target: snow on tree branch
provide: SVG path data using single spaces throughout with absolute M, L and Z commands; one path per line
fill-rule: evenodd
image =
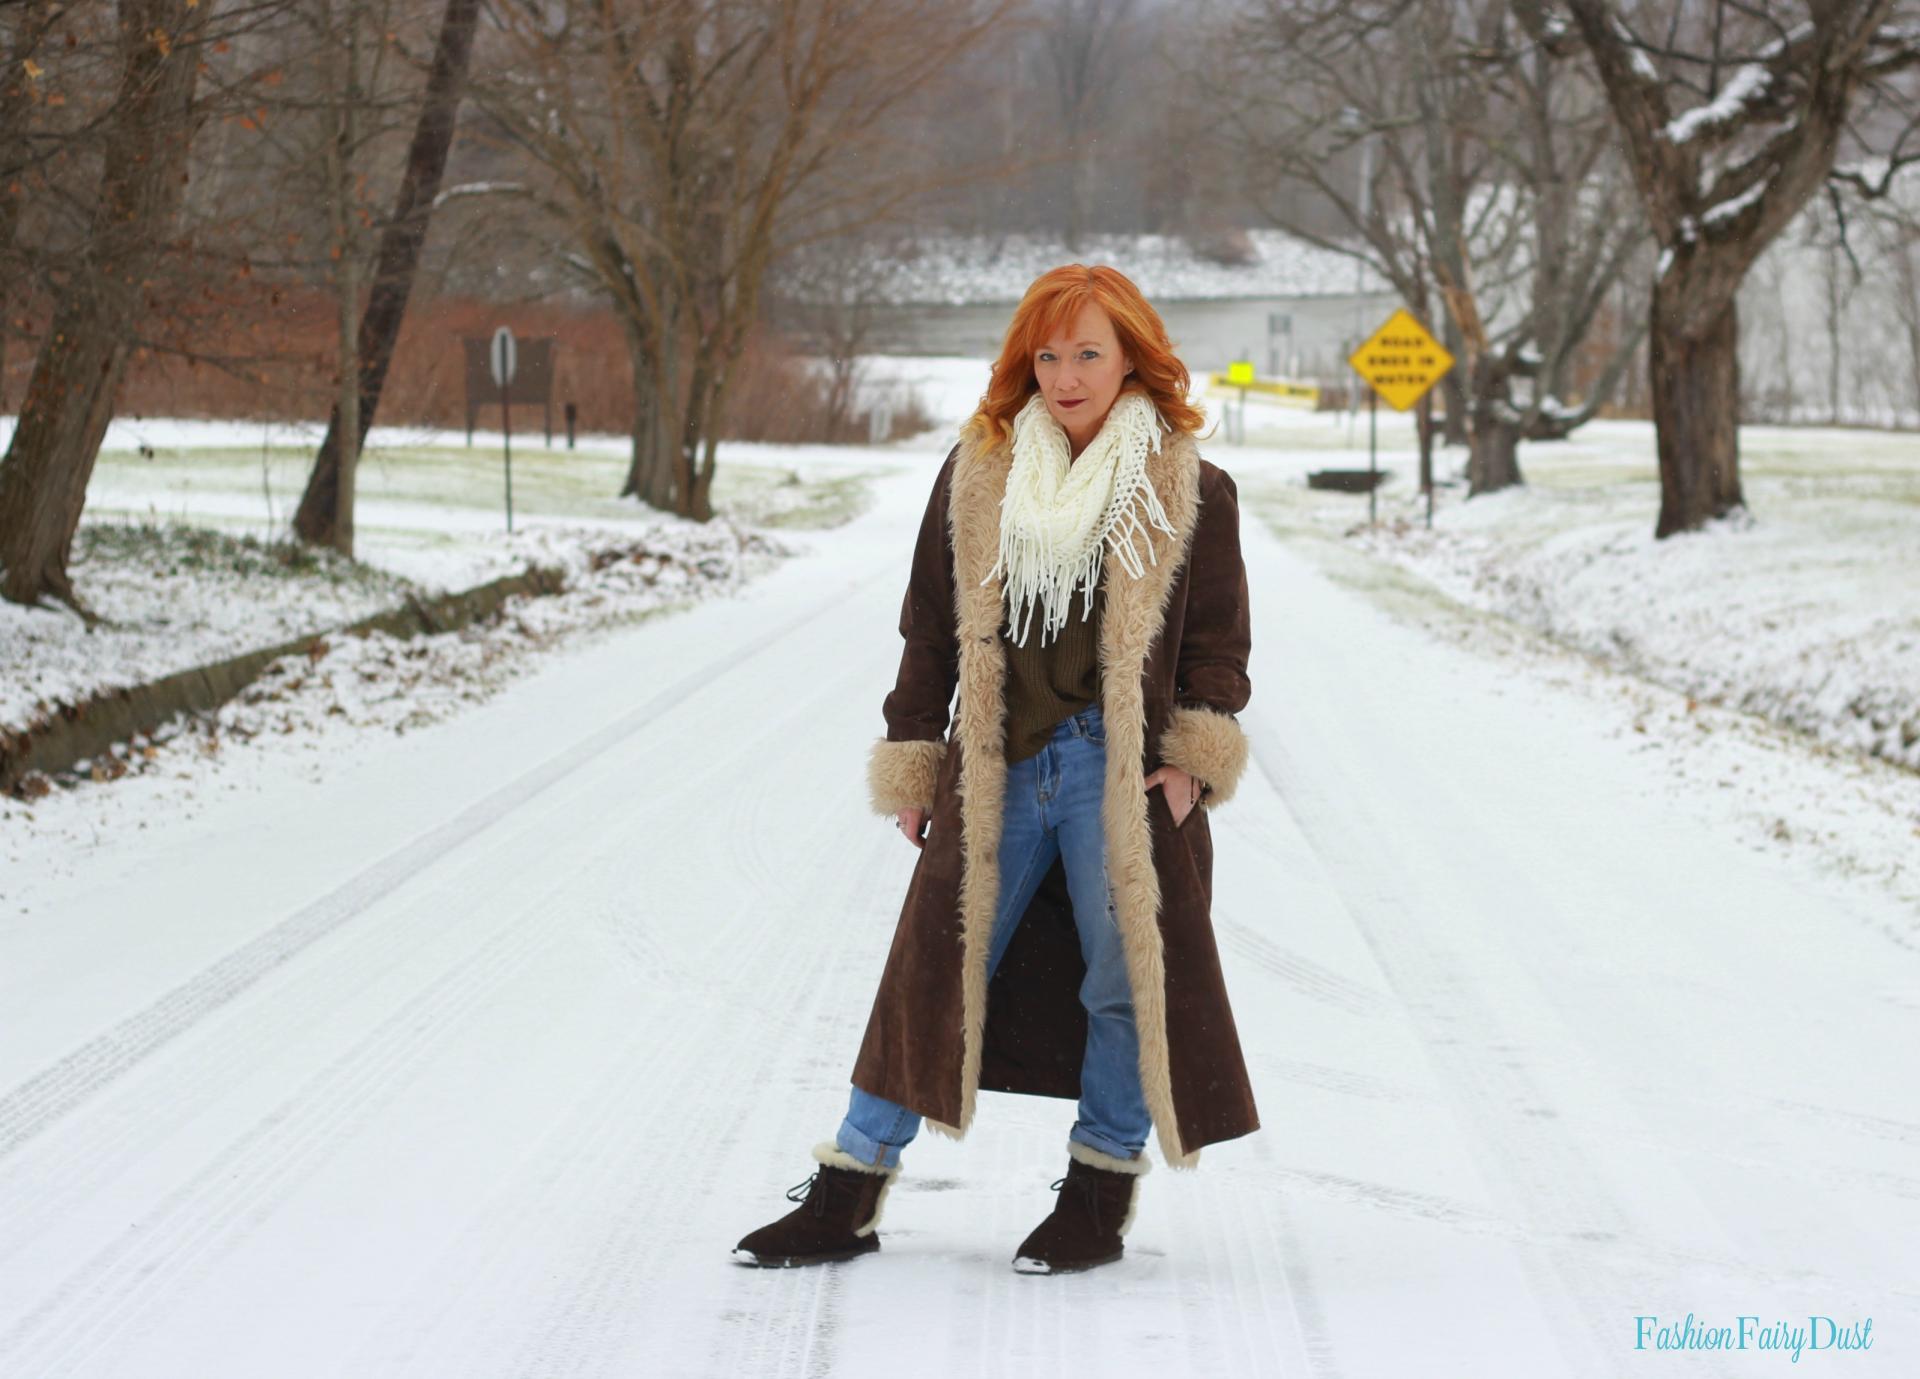
M 493 182 L 481 181 L 464 183 L 443 189 L 435 198 L 434 206 L 436 210 L 448 202 L 457 198 L 508 195 L 513 196 L 524 196 L 529 194 L 529 190 L 524 184 L 511 182 Z
M 1684 112 L 1671 120 L 1659 132 L 1671 144 L 1680 145 L 1699 138 L 1729 135 L 1751 120 L 1762 102 L 1770 96 L 1774 82 L 1774 74 L 1768 67 L 1758 63 L 1748 63 L 1737 70 L 1717 97 L 1707 104 Z

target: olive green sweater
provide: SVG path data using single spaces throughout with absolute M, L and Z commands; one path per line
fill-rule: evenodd
M 1015 645 L 1011 617 L 1003 614 L 1001 637 L 1007 660 L 1007 724 L 1005 758 L 1008 765 L 1034 756 L 1045 746 L 1056 724 L 1100 699 L 1099 632 L 1104 603 L 1104 591 L 1096 593 L 1091 610 L 1082 622 L 1084 591 L 1074 591 L 1065 625 L 1057 639 L 1043 642 L 1040 609 L 1031 611 L 1025 646 Z

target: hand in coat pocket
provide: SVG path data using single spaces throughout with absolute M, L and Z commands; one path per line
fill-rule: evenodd
M 1197 779 L 1176 767 L 1164 765 L 1145 777 L 1144 788 L 1150 790 L 1159 785 L 1175 826 L 1179 828 L 1197 804 L 1201 787 Z
M 917 847 L 924 849 L 923 833 L 930 820 L 929 811 L 919 808 L 908 808 L 899 811 L 896 815 L 897 828 Z

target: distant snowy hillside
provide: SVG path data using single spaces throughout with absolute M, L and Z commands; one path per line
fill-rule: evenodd
M 1075 262 L 1112 264 L 1128 274 L 1150 299 L 1214 299 L 1256 297 L 1308 297 L 1351 293 L 1356 287 L 1356 267 L 1353 258 L 1311 245 L 1277 230 L 1251 229 L 1245 232 L 1254 257 L 1248 265 L 1227 265 L 1203 257 L 1182 237 L 1154 234 L 1090 235 L 1073 249 L 1057 236 L 1015 234 L 1003 236 L 935 235 L 919 241 L 914 259 L 889 266 L 887 297 L 894 302 L 955 305 L 1017 301 L 1036 276 L 1058 265 Z M 1384 283 L 1369 270 L 1359 280 L 1362 292 L 1383 291 Z

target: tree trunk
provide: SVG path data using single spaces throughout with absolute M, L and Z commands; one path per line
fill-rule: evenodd
M 328 196 L 337 261 L 336 396 L 334 411 L 341 427 L 331 546 L 350 560 L 354 554 L 356 472 L 364 431 L 360 424 L 360 365 L 357 345 L 359 304 L 358 239 L 353 223 L 353 160 L 356 148 L 360 15 L 352 0 L 343 0 L 339 36 L 329 35 L 329 67 L 344 60 L 344 78 L 330 74 L 331 93 L 338 101 L 335 138 L 330 144 L 327 162 Z
M 1908 361 L 1912 385 L 1912 399 L 1916 420 L 1920 422 L 1920 270 L 1915 269 L 1915 240 L 1902 240 L 1893 255 L 1901 288 L 1896 307 L 1906 334 L 1908 346 Z
M 1738 340 L 1735 303 L 1731 296 L 1701 334 L 1691 337 L 1681 334 L 1678 315 L 1667 303 L 1683 298 L 1686 286 L 1671 272 L 1654 285 L 1650 339 L 1650 376 L 1662 495 L 1656 538 L 1695 528 L 1744 505 L 1738 473 Z
M 6 35 L 5 47 L 0 47 L 0 61 L 4 61 L 6 75 L 0 78 L 0 147 L 25 150 L 33 120 L 33 104 L 24 70 L 47 29 L 48 0 L 35 0 L 0 8 L 0 32 Z M 27 277 L 24 257 L 16 257 L 16 242 L 20 213 L 25 200 L 21 189 L 17 187 L 0 194 L 0 414 L 7 410 L 8 389 L 6 364 L 12 328 L 15 279 Z
M 197 81 L 200 37 L 213 6 L 182 0 L 121 0 L 117 11 L 122 78 L 105 131 L 102 179 L 82 261 L 59 299 L 34 367 L 11 443 L 0 465 L 0 597 L 30 605 L 51 594 L 86 615 L 66 571 L 87 488 L 126 360 L 130 330 L 142 311 L 142 287 L 158 262 L 181 200 L 193 130 L 192 103 Z
M 367 428 L 361 425 L 360 367 L 355 316 L 358 305 L 358 276 L 351 251 L 342 255 L 340 275 L 337 332 L 339 388 L 333 414 L 339 421 L 341 434 L 336 446 L 336 480 L 331 546 L 350 560 L 354 555 L 356 481 L 358 458 Z
M 632 448 L 629 470 L 619 496 L 631 495 L 659 510 L 674 512 L 675 494 L 668 423 L 661 405 L 661 392 L 639 330 L 630 326 L 627 332 L 630 365 L 636 402 L 631 430 Z
M 1471 417 L 1468 472 L 1470 498 L 1523 483 L 1516 450 L 1522 435 L 1520 420 L 1511 401 L 1511 377 L 1494 356 L 1469 350 L 1467 383 L 1471 394 Z
M 623 493 L 631 493 L 650 506 L 665 512 L 679 512 L 678 462 L 684 418 L 676 418 L 671 404 L 680 386 L 674 373 L 671 346 L 663 346 L 657 358 L 648 346 L 651 342 L 638 325 L 628 329 L 629 354 L 636 402 L 635 433 L 639 440 Z M 670 327 L 661 338 L 673 341 L 679 333 Z
M 480 0 L 447 0 L 429 78 L 392 219 L 383 234 L 377 257 L 373 286 L 358 331 L 359 410 L 356 453 L 373 423 L 443 176 L 468 65 Z M 333 545 L 340 484 L 339 454 L 342 419 L 336 405 L 293 523 L 300 538 L 313 544 Z
M 1842 256 L 1838 246 L 1829 246 L 1825 252 L 1824 277 L 1828 355 L 1828 372 L 1827 387 L 1829 424 L 1839 426 L 1842 420 L 1842 381 L 1843 347 L 1846 330 L 1845 314 L 1848 295 L 1842 281 Z
M 676 486 L 676 511 L 678 515 L 704 522 L 709 515 L 696 514 L 697 454 L 702 436 L 706 433 L 706 410 L 709 404 L 712 385 L 711 362 L 702 351 L 695 352 L 684 412 L 678 419 L 672 451 Z
M 1471 434 L 1468 472 L 1470 497 L 1523 483 L 1517 456 L 1517 448 L 1521 435 L 1520 428 L 1512 422 L 1490 418 L 1477 418 Z
M 705 442 L 701 461 L 694 469 L 687 515 L 701 522 L 710 521 L 714 515 L 711 500 L 712 482 L 717 469 L 717 437 L 710 433 Z
M 1778 276 L 1778 297 L 1780 316 L 1779 326 L 1775 333 L 1778 341 L 1778 366 L 1782 382 L 1781 391 L 1781 411 L 1775 419 L 1782 424 L 1791 425 L 1794 421 L 1794 378 L 1792 352 L 1793 333 L 1788 324 L 1791 319 L 1786 287 L 1787 274 L 1783 269 Z
M 1469 444 L 1468 414 L 1469 406 L 1466 381 L 1462 370 L 1456 367 L 1443 376 L 1440 384 L 1445 402 L 1443 444 L 1447 446 L 1465 446 Z M 1459 360 L 1465 353 L 1464 338 L 1457 322 L 1448 311 L 1442 323 L 1442 341 L 1449 353 Z

